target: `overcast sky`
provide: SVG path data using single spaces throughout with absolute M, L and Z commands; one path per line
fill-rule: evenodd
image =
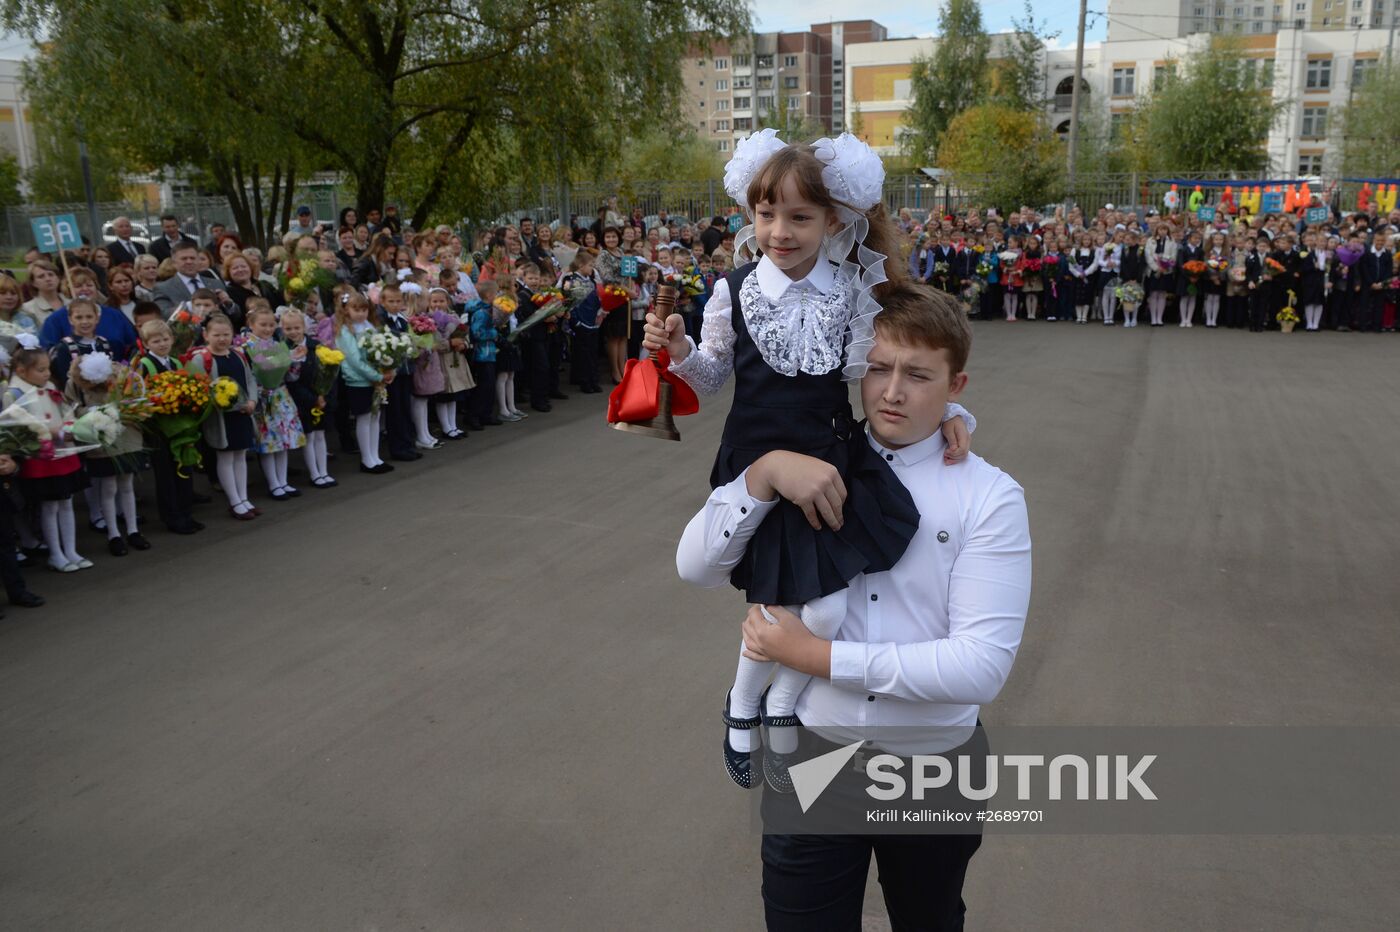
M 936 35 L 940 2 L 910 2 L 906 0 L 863 0 L 859 4 L 848 0 L 755 0 L 755 26 L 758 31 L 802 31 L 817 23 L 866 18 L 874 20 L 888 28 L 890 38 Z M 1036 4 L 1036 16 L 1047 20 L 1051 30 L 1060 30 L 1060 37 L 1051 45 L 1057 47 L 1074 46 L 1077 26 L 1077 5 L 1071 2 Z M 990 32 L 1010 30 L 1012 17 L 1021 17 L 1024 7 L 1023 0 L 984 0 L 981 4 L 985 28 Z M 1086 43 L 1102 40 L 1106 27 L 1103 17 L 1094 17 L 1091 12 L 1086 30 Z M 1089 11 L 1107 9 L 1107 0 L 1089 0 Z

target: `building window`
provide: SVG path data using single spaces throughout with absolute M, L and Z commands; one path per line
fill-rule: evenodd
M 715 102 L 715 111 L 728 111 L 730 108 L 730 101 L 726 99 L 720 99 Z
M 1359 10 L 1363 8 L 1363 4 L 1362 0 L 1353 0 L 1352 9 Z
M 747 76 L 742 77 L 736 77 L 734 80 L 733 85 L 735 89 L 747 89 L 752 87 L 752 78 Z
M 700 79 L 697 84 L 701 87 L 702 87 L 706 84 L 705 83 L 704 79 Z
M 714 89 L 717 91 L 727 91 L 729 88 L 729 83 L 728 79 L 717 79 L 714 83 Z
M 734 56 L 734 63 L 735 67 L 749 67 L 751 62 L 751 56 L 746 54 Z
M 1199 18 L 1205 15 L 1203 7 L 1194 7 L 1194 15 Z
M 751 102 L 751 98 L 748 96 L 736 96 L 733 99 L 734 110 L 740 110 L 749 109 Z
M 1274 80 L 1274 68 L 1275 60 L 1272 58 L 1266 58 L 1261 60 L 1260 69 L 1260 85 L 1266 87 L 1272 87 Z
M 1350 21 L 1351 25 L 1359 25 L 1360 17 L 1356 16 L 1351 16 Z
M 1307 62 L 1305 88 L 1309 90 L 1323 90 L 1330 89 L 1332 61 L 1329 57 L 1325 59 L 1312 59 Z
M 706 103 L 703 99 L 698 102 L 698 106 L 701 110 L 705 108 Z
M 1264 16 L 1265 10 L 1263 6 L 1255 6 L 1253 9 L 1253 15 L 1258 18 L 1262 18 Z
M 1153 76 L 1153 91 L 1160 91 L 1163 87 L 1175 74 L 1175 62 L 1169 62 L 1162 65 L 1158 65 L 1154 67 Z
M 1244 13 L 1244 9 L 1241 5 L 1234 8 L 1234 17 L 1243 17 Z
M 801 109 L 801 105 L 803 98 L 794 96 L 787 99 L 787 109 L 791 111 L 796 111 Z
M 719 152 L 728 152 L 730 147 L 729 140 L 718 140 L 716 144 Z
M 1320 175 L 1322 172 L 1323 155 L 1319 154 L 1308 154 L 1304 155 L 1300 154 L 1298 164 L 1297 174 L 1303 176 Z
M 716 120 L 714 124 L 714 130 L 717 132 L 725 132 L 730 130 L 730 122 L 727 120 Z
M 1112 96 L 1132 96 L 1135 92 L 1134 88 L 1135 80 L 1135 67 L 1125 67 L 1123 68 L 1113 68 L 1112 73 Z
M 753 118 L 734 118 L 734 129 L 737 131 L 751 131 L 753 126 Z
M 716 58 L 714 61 L 714 66 L 715 70 L 727 70 L 728 66 L 728 60 L 723 58 Z
M 796 67 L 798 63 L 798 57 L 795 55 L 784 55 L 783 66 L 786 68 Z
M 756 67 L 763 69 L 770 69 L 774 67 L 774 56 L 770 54 L 766 55 L 760 55 L 756 56 Z
M 1123 112 L 1115 112 L 1110 115 L 1110 138 L 1119 139 L 1123 137 L 1127 124 L 1128 114 Z
M 1306 2 L 1299 2 L 1295 4 L 1295 12 L 1302 12 L 1306 10 L 1307 6 Z
M 783 81 L 783 87 L 789 89 L 794 89 L 798 87 L 799 83 L 799 78 L 795 76 L 786 76 Z
M 1372 73 L 1377 64 L 1377 59 L 1356 59 L 1353 64 L 1351 86 L 1353 90 L 1362 86 L 1367 76 Z
M 841 68 L 842 64 L 842 60 L 838 58 L 833 60 L 833 69 Z
M 774 105 L 774 97 L 771 95 L 759 95 L 756 100 L 758 111 L 765 111 L 772 110 Z
M 1326 132 L 1327 107 L 1304 107 L 1303 112 L 1300 136 L 1304 138 L 1325 138 Z
M 774 80 L 772 75 L 760 75 L 757 79 L 757 88 L 762 89 L 771 89 L 774 85 Z
M 1263 27 L 1263 23 L 1257 21 L 1252 24 L 1252 32 L 1257 33 L 1262 32 Z

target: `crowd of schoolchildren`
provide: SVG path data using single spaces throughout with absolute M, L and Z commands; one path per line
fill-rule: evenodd
M 675 283 L 682 294 L 677 308 L 698 328 L 699 313 L 718 279 L 733 266 L 733 235 L 723 217 L 694 225 L 601 209 L 596 220 L 556 227 L 528 218 L 478 234 L 469 249 L 449 226 L 416 233 L 405 229 L 393 211 L 343 211 L 335 231 L 321 229 L 303 207 L 280 244 L 263 253 L 216 224 L 204 245 L 186 235 L 176 217 L 163 217 L 161 235 L 147 243 L 134 238 L 126 217 L 113 222 L 114 241 L 58 257 L 29 250 L 24 279 L 0 274 L 0 360 L 5 378 L 0 423 L 20 410 L 54 428 L 55 449 L 25 456 L 17 449 L 0 452 L 0 574 L 12 605 L 43 605 L 24 580 L 32 568 L 70 574 L 94 565 L 85 553 L 100 539 L 114 558 L 153 547 L 142 527 L 155 518 L 173 534 L 197 534 L 216 509 L 241 522 L 263 514 L 255 499 L 282 501 L 336 486 L 327 434 L 337 435 L 338 470 L 353 456 L 364 474 L 383 475 L 432 451 L 469 434 L 552 411 L 567 378 L 584 395 L 620 381 L 627 359 L 639 356 L 644 318 L 661 282 Z M 119 444 L 66 455 L 65 438 L 75 420 L 112 397 L 111 372 L 148 379 L 176 369 L 237 387 L 226 407 L 211 404 L 198 432 L 196 464 L 166 436 L 127 427 Z M 377 369 L 363 347 L 366 332 L 409 333 L 421 319 L 436 324 L 414 356 L 389 370 Z M 288 364 L 279 384 L 269 387 L 258 378 L 256 352 L 272 343 L 285 346 Z M 255 455 L 267 488 L 249 490 L 249 454 Z M 330 358 L 338 368 L 330 389 L 324 387 Z
M 1190 212 L 1162 215 L 1150 208 L 1142 216 L 1107 205 L 1088 217 L 1076 207 L 1045 217 L 1026 207 L 1003 218 L 993 211 L 929 217 L 921 224 L 906 209 L 899 222 L 907 235 L 906 256 L 911 274 L 961 298 L 972 315 L 981 319 L 1069 321 L 1138 327 L 1140 311 L 1150 327 L 1167 325 L 1265 329 L 1394 332 L 1400 279 L 1393 259 L 1400 242 L 1400 211 L 1379 214 L 1374 206 L 1346 215 L 1328 206 L 1329 221 L 1310 225 L 1303 221 L 1304 211 L 1247 217 L 1221 211 L 1209 222 Z

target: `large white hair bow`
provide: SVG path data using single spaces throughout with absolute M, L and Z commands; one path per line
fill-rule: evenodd
M 787 143 L 778 138 L 778 130 L 771 128 L 766 128 L 739 142 L 735 147 L 733 155 L 726 166 L 724 177 L 725 190 L 746 212 L 752 207 L 747 200 L 747 192 L 750 184 L 770 158 L 777 152 L 787 147 Z
M 113 375 L 114 371 L 113 360 L 109 354 L 102 352 L 92 352 L 79 357 L 77 364 L 78 374 L 84 380 L 93 384 L 101 384 L 107 382 Z
M 814 155 L 823 163 L 823 181 L 838 206 L 838 218 L 844 226 L 826 243 L 826 254 L 851 279 L 854 305 L 848 330 L 848 342 L 843 377 L 849 380 L 859 379 L 866 373 L 868 352 L 874 341 L 874 319 L 882 309 L 874 295 L 873 288 L 889 280 L 885 270 L 887 256 L 864 245 L 870 229 L 866 213 L 882 201 L 885 172 L 882 162 L 868 145 L 848 132 L 834 139 L 824 137 L 813 144 Z

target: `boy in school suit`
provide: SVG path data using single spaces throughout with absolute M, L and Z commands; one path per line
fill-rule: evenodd
M 172 533 L 187 535 L 203 530 L 205 526 L 193 518 L 194 492 L 192 474 L 187 471 L 183 474 L 175 460 L 168 440 L 158 432 L 153 432 L 152 469 L 156 487 L 157 507 L 161 520 Z M 144 350 L 138 361 L 139 371 L 146 377 L 184 367 L 179 359 L 170 355 L 173 339 L 170 327 L 162 320 L 151 320 L 143 324 L 140 335 Z
M 545 323 L 539 323 L 524 332 L 519 339 L 523 370 L 533 410 L 544 413 L 551 411 L 549 344 L 550 336 Z M 534 293 L 541 286 L 539 266 L 532 261 L 523 259 L 516 263 L 516 286 L 517 308 L 515 313 L 517 322 L 522 324 L 532 316 L 537 309 L 532 300 Z
M 412 422 L 411 363 L 405 361 L 397 370 L 397 376 L 387 387 L 387 400 L 385 406 L 387 442 L 391 459 L 403 462 L 415 461 L 422 458 L 422 454 L 415 449 L 415 429 Z M 387 330 L 398 333 L 406 333 L 410 327 L 404 313 L 404 299 L 398 290 L 389 290 L 383 296 L 381 311 Z
M 1382 232 L 1378 231 L 1373 237 L 1371 246 L 1361 258 L 1358 264 L 1360 273 L 1362 313 L 1357 329 L 1374 331 L 1383 329 L 1383 314 L 1388 284 L 1394 273 L 1393 256 L 1386 247 Z

